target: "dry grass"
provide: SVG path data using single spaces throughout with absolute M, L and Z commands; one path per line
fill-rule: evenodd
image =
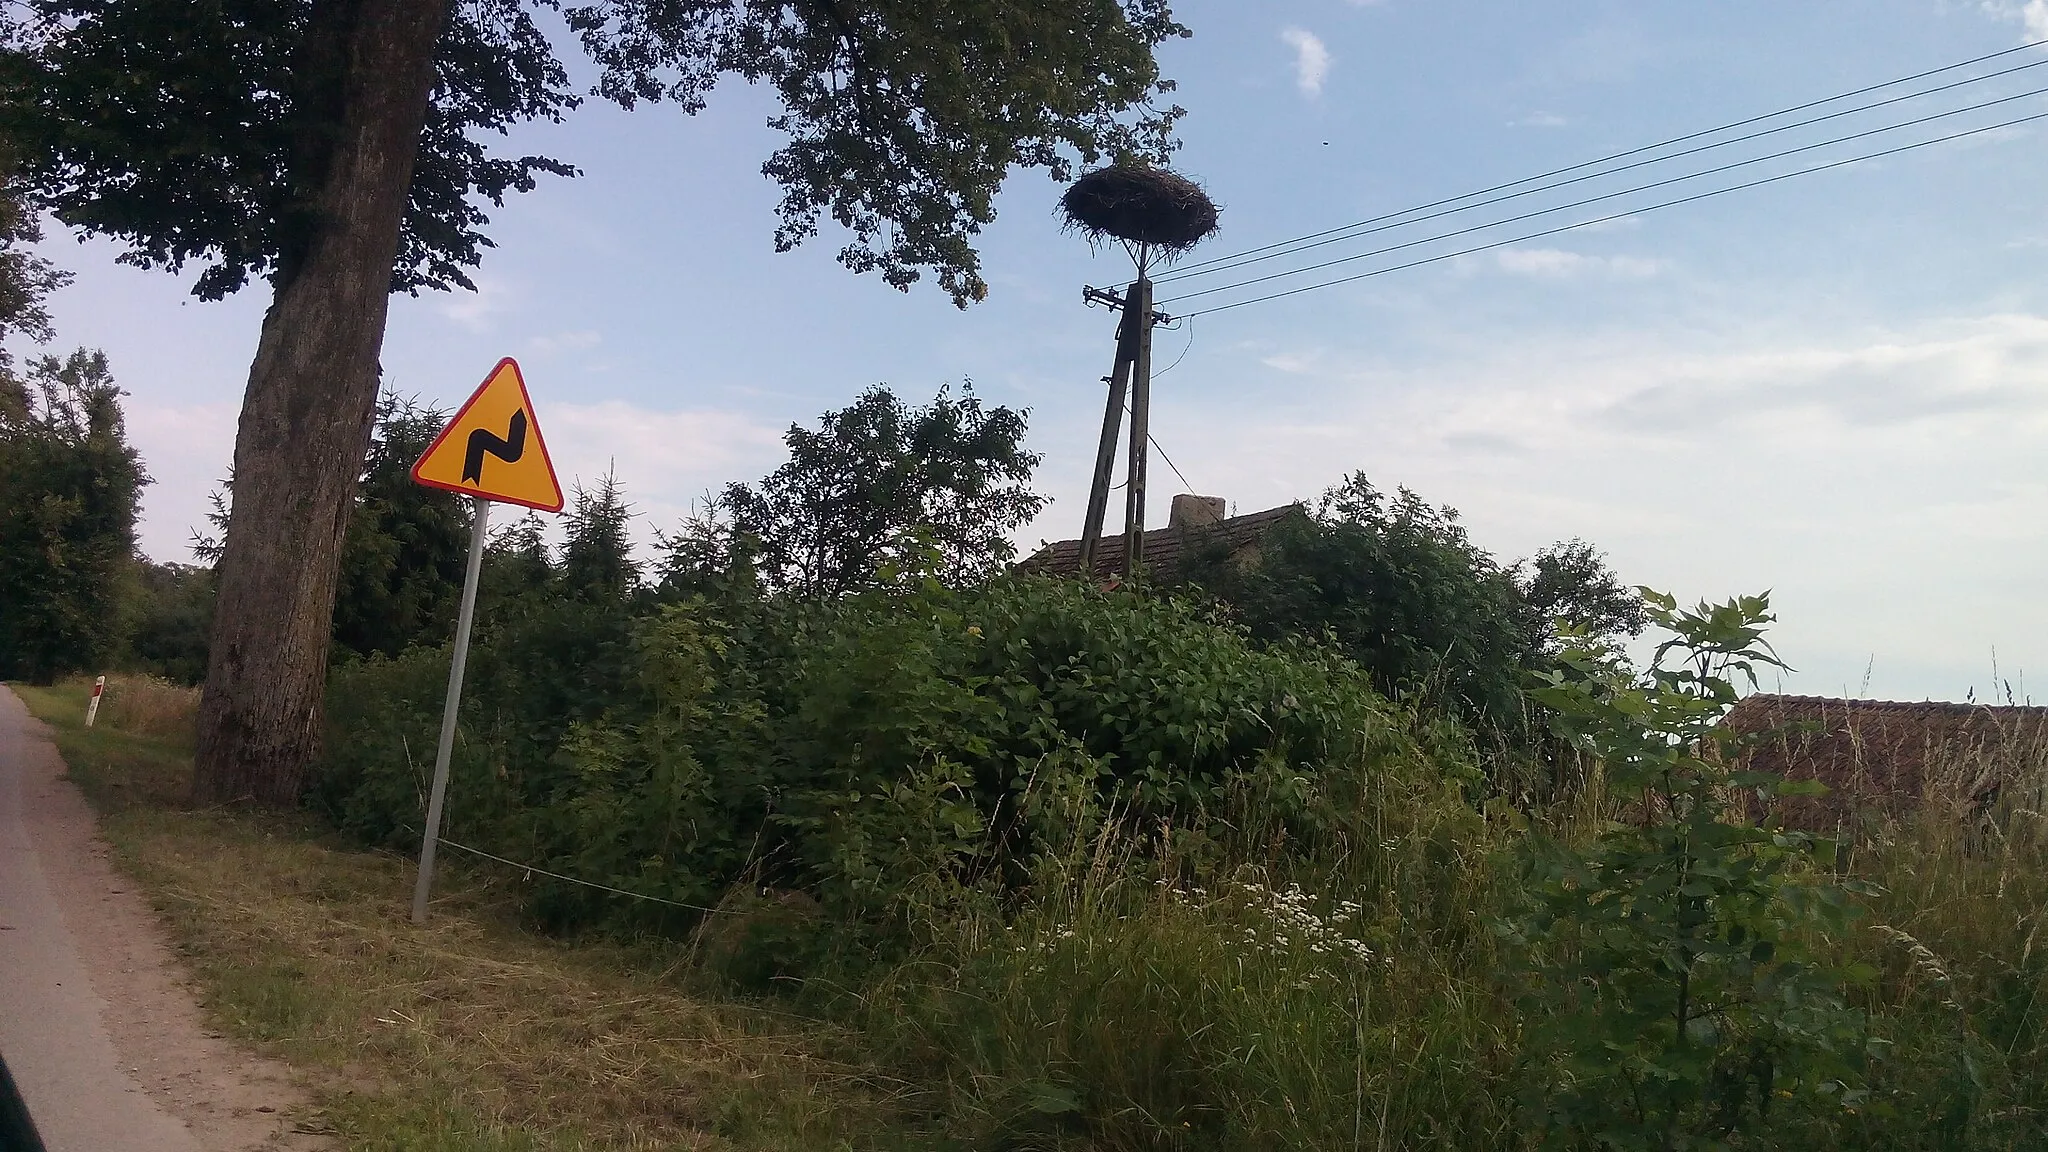
M 833 1058 L 844 1046 L 832 1028 L 807 1019 L 691 995 L 681 954 L 592 942 L 569 945 L 524 932 L 510 917 L 518 880 L 449 868 L 430 924 L 416 928 L 406 919 L 412 864 L 393 855 L 345 850 L 306 827 L 270 818 L 179 808 L 189 777 L 189 758 L 121 732 L 84 731 L 74 686 L 21 693 L 57 729 L 66 760 L 104 814 L 106 832 L 124 866 L 144 884 L 167 919 L 222 1025 L 314 1075 L 329 1122 L 351 1148 L 465 1149 L 844 1148 L 889 1146 L 891 1088 L 874 1070 Z
M 193 742 L 200 690 L 144 674 L 109 674 L 96 722 L 137 736 L 159 737 L 185 744 Z M 65 684 L 66 689 L 81 683 L 89 692 L 89 682 L 75 681 Z

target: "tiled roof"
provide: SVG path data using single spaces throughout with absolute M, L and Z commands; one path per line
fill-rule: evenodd
M 1745 766 L 1795 779 L 1819 779 L 1832 789 L 1828 797 L 1794 802 L 1786 814 L 1799 824 L 1831 824 L 1859 808 L 1891 808 L 1931 800 L 1965 811 L 1993 800 L 2007 783 L 2021 779 L 2036 780 L 2048 766 L 2048 707 L 1983 705 L 1935 702 L 1916 703 L 1755 694 L 1740 701 L 1721 723 L 1737 731 L 1758 732 L 1797 722 L 1809 729 L 1769 738 L 1750 753 Z
M 1230 555 L 1250 544 L 1276 524 L 1290 516 L 1304 514 L 1301 504 L 1289 505 L 1225 519 L 1212 524 L 1189 527 L 1169 527 L 1145 532 L 1142 556 L 1145 568 L 1154 578 L 1170 582 L 1180 577 L 1185 562 L 1214 548 Z M 1081 575 L 1079 539 L 1049 543 L 1017 565 L 1019 570 L 1062 577 Z M 1107 531 L 1098 544 L 1095 567 L 1097 573 L 1107 576 L 1123 572 L 1125 535 Z

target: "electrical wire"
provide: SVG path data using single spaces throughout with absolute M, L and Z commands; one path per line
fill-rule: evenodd
M 1218 273 L 1449 216 L 1715 150 L 1913 100 L 2048 65 L 2048 56 L 2009 69 L 1761 130 L 1736 137 L 1516 191 L 1421 215 L 1366 227 L 1372 220 L 1333 231 L 1342 233 L 1283 246 L 1263 254 L 1206 262 L 1206 266 L 1173 271 L 1154 278 L 1155 284 Z M 2048 90 L 2039 88 L 2034 92 L 1940 114 L 1950 116 Z M 1916 120 L 1893 127 L 1910 126 Z
M 1176 270 L 1172 275 L 1182 275 L 1207 266 L 1432 209 L 1649 152 L 1788 115 L 1979 64 L 2048 45 L 2048 37 L 1951 64 L 1687 134 L 1452 197 L 1445 198 L 1368 219 L 1198 261 Z
M 437 836 L 437 841 L 441 845 L 521 870 L 530 874 L 536 874 L 560 881 L 635 899 L 715 915 L 735 915 L 735 911 L 677 901 L 630 891 L 566 875 L 496 855 Z
M 2028 98 L 2048 94 L 2047 86 L 1973 105 L 1842 136 L 1570 202 L 1330 260 L 1187 293 L 1157 302 L 1163 305 L 1232 290 L 1404 250 L 1597 203 L 1784 158 Z M 1975 133 L 1970 132 L 1927 142 L 1936 143 Z M 1857 158 L 1863 159 L 1892 154 L 1888 151 Z M 1833 164 L 1805 171 L 1820 171 Z M 1602 220 L 1619 219 L 1613 215 Z
M 1188 333 L 1187 339 L 1180 353 L 1172 363 L 1165 368 L 1153 374 L 1155 380 L 1171 371 L 1185 360 L 1191 348 L 1195 336 L 1192 323 L 1186 325 Z M 1176 326 L 1179 326 L 1178 320 Z
M 1187 319 L 1300 294 L 1537 239 L 1668 208 L 1846 166 L 1868 160 L 1877 159 L 2037 121 L 2048 119 L 2048 112 L 2041 112 L 1944 136 L 1707 191 L 1570 224 L 1418 259 L 1409 262 L 1183 314 Z
M 1194 494 L 1195 490 L 1185 475 L 1173 462 L 1155 436 L 1147 429 L 1148 443 L 1180 480 L 1183 485 L 1183 493 Z M 1116 491 L 1128 487 L 1129 480 L 1128 475 L 1123 483 L 1111 485 L 1110 491 Z M 1131 403 L 1127 400 L 1124 406 L 1126 415 L 1134 415 Z

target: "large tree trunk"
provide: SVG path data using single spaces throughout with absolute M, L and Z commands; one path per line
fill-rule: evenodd
M 336 34 L 338 114 L 325 144 L 315 204 L 302 250 L 284 267 L 263 326 L 240 417 L 234 458 L 233 499 L 219 571 L 219 594 L 199 723 L 194 795 L 202 803 L 251 801 L 274 806 L 296 805 L 322 733 L 322 702 L 340 549 L 371 432 L 392 272 L 415 159 L 434 83 L 434 50 L 445 20 L 449 0 L 331 0 L 310 35 Z

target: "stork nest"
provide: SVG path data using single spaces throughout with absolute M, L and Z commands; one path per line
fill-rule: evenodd
M 1167 169 L 1118 165 L 1100 169 L 1080 177 L 1065 193 L 1060 202 L 1069 228 L 1086 234 L 1092 242 L 1108 238 L 1148 245 L 1175 256 L 1190 250 L 1218 228 L 1218 209 L 1196 182 Z

